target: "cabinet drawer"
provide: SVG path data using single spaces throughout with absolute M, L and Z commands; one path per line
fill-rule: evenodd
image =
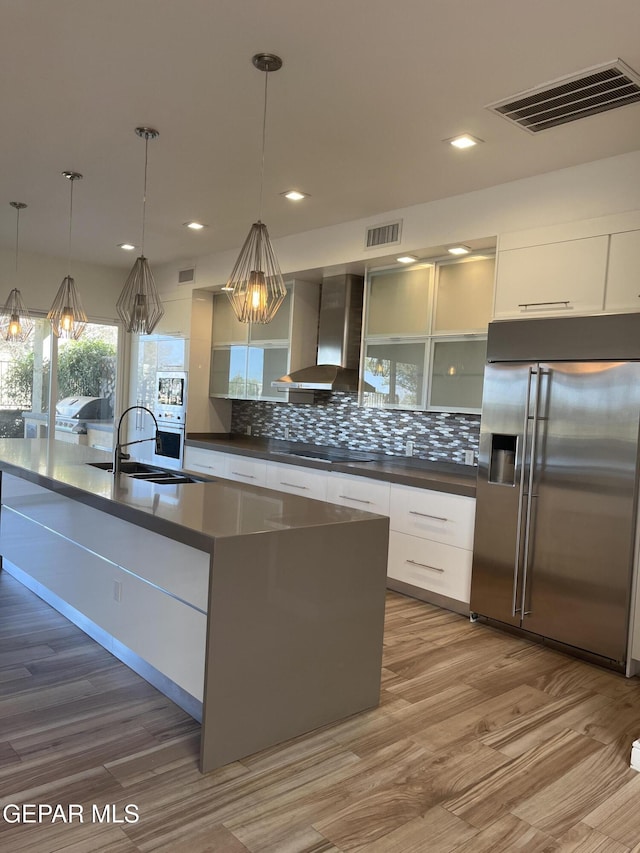
M 413 535 L 465 549 L 471 549 L 473 545 L 473 530 L 475 511 L 475 498 L 392 484 L 391 489 L 390 516 L 390 526 L 392 530 Z
M 118 613 L 113 597 L 114 581 L 121 581 L 125 574 L 117 567 L 79 547 L 75 543 L 57 535 L 45 527 L 3 505 L 0 520 L 2 555 L 44 587 L 85 615 L 99 627 L 114 636 L 118 627 Z
M 470 591 L 472 556 L 472 551 L 419 538 L 415 536 L 390 531 L 389 545 L 388 572 L 389 577 L 466 603 L 470 602 Z
M 213 476 L 225 477 L 224 471 L 225 461 L 228 455 L 220 452 L 194 447 L 186 446 L 184 452 L 184 466 L 186 469 L 200 472 Z
M 207 616 L 135 577 L 122 574 L 121 601 L 114 606 L 119 610 L 118 628 L 114 635 L 119 642 L 149 663 L 198 700 L 202 702 L 204 680 Z
M 352 476 L 340 473 L 328 472 L 327 479 L 327 500 L 334 503 L 388 516 L 390 503 L 390 484 L 383 481 L 378 481 L 365 477 Z
M 266 486 L 266 474 L 267 464 L 266 460 L 260 459 L 256 459 L 233 454 L 225 454 L 224 467 L 224 476 L 228 479 L 260 486 Z
M 292 465 L 270 462 L 267 467 L 267 486 L 272 489 L 299 495 L 320 500 L 326 500 L 327 478 L 327 472 L 323 470 L 307 468 Z

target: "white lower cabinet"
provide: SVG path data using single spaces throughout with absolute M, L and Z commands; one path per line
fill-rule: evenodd
M 242 456 L 235 454 L 226 454 L 224 466 L 224 478 L 258 486 L 266 486 L 267 468 L 267 460 Z
M 473 545 L 473 539 L 475 508 L 475 499 L 469 497 L 400 485 L 392 484 L 390 509 L 391 529 L 462 548 L 471 549 Z
M 370 512 L 388 516 L 390 503 L 390 483 L 383 481 L 379 481 L 369 478 L 334 472 L 327 472 L 327 500 L 330 502 Z
M 228 454 L 197 447 L 186 446 L 184 452 L 184 468 L 190 471 L 199 472 L 212 476 L 225 477 L 225 464 Z
M 468 613 L 475 511 L 475 498 L 397 484 L 371 478 L 254 458 L 197 448 L 186 447 L 184 467 L 259 486 L 350 507 L 390 517 L 390 533 L 388 563 L 388 578 L 393 589 L 396 582 L 403 585 L 402 591 Z
M 206 641 L 207 615 L 137 577 L 123 573 L 117 640 L 155 668 L 200 702 L 203 697 Z
M 470 590 L 475 507 L 475 498 L 393 484 L 390 491 L 390 532 L 388 566 L 389 580 L 409 585 L 425 592 L 420 596 L 430 601 L 430 594 L 439 597 L 431 599 L 438 604 L 448 604 L 457 610 L 466 611 L 470 600 Z
M 2 510 L 0 514 L 0 551 L 5 559 L 38 585 L 75 610 L 82 617 L 77 623 L 86 628 L 86 619 L 110 636 L 110 643 L 99 640 L 118 656 L 119 645 L 133 652 L 201 703 L 203 695 L 209 564 L 209 555 L 11 475 L 2 473 Z
M 267 465 L 266 484 L 268 488 L 319 500 L 327 500 L 327 471 L 320 469 L 306 468 L 301 466 L 289 465 L 270 461 Z
M 447 545 L 391 530 L 389 542 L 388 577 L 468 604 L 470 597 L 472 551 Z

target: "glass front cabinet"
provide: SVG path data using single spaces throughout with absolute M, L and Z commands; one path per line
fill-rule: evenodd
M 368 274 L 364 343 L 363 377 L 361 397 L 364 406 L 420 410 L 468 412 L 479 412 L 481 406 L 487 327 L 491 316 L 494 287 L 495 259 L 484 254 L 459 260 L 419 264 L 412 267 L 374 270 Z
M 287 283 L 287 294 L 273 320 L 267 324 L 242 324 L 236 318 L 226 293 L 220 292 L 213 295 L 212 342 L 210 376 L 210 397 L 286 401 L 290 392 L 274 390 L 271 386 L 271 382 L 298 368 L 315 362 L 316 333 L 319 298 L 319 285 L 308 282 L 295 281 Z

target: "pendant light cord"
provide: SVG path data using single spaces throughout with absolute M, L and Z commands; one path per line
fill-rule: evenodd
M 15 266 L 16 284 L 18 279 L 18 267 L 19 245 L 19 225 L 20 209 L 21 208 L 17 207 L 16 233 L 16 238 L 15 261 Z
M 70 206 L 69 225 L 68 248 L 68 262 L 67 266 L 68 270 L 68 276 L 70 276 L 71 269 L 70 267 L 71 259 L 72 237 L 72 230 L 73 208 L 73 191 L 74 179 L 70 177 Z
M 267 70 L 265 73 L 264 104 L 262 130 L 262 147 L 261 160 L 260 181 L 259 204 L 259 214 L 258 221 L 262 221 L 263 189 L 263 183 L 265 159 L 266 124 L 267 110 L 267 92 L 269 71 Z
M 145 154 L 144 177 L 143 195 L 142 218 L 141 250 L 141 256 L 144 256 L 145 231 L 146 209 L 147 185 L 148 152 L 149 133 L 144 133 L 145 143 Z

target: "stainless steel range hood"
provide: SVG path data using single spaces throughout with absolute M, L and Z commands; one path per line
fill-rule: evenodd
M 271 383 L 272 387 L 279 390 L 297 390 L 358 391 L 358 381 L 364 283 L 363 277 L 350 274 L 327 277 L 323 280 L 321 288 L 318 340 L 317 363 L 295 371 Z

